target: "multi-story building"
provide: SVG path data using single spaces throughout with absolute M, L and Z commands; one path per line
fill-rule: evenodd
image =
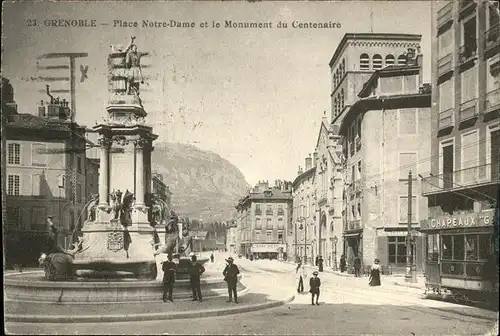
M 227 252 L 232 253 L 236 253 L 238 252 L 237 247 L 237 236 L 236 238 L 237 232 L 237 227 L 235 226 L 228 226 L 226 230 L 226 246 Z
M 24 258 L 24 263 L 38 260 L 42 242 L 41 235 L 46 232 L 46 224 L 47 216 L 52 215 L 54 224 L 61 230 L 60 244 L 67 246 L 71 243 L 71 235 L 76 225 L 83 223 L 85 215 L 83 211 L 86 200 L 86 150 L 85 128 L 69 120 L 68 102 L 51 99 L 52 101 L 39 105 L 38 116 L 30 114 L 21 114 L 14 111 L 8 117 L 5 134 L 6 142 L 6 226 L 8 255 L 14 259 Z
M 493 228 L 481 227 L 480 218 L 493 218 L 495 203 L 500 182 L 500 28 L 498 3 L 481 0 L 477 1 L 441 1 L 432 3 L 432 33 L 434 37 L 432 47 L 432 59 L 431 168 L 431 175 L 423 178 L 423 194 L 428 197 L 429 220 L 432 225 L 447 229 L 449 233 L 442 237 L 442 248 L 449 251 L 442 257 L 451 261 L 442 270 L 443 274 L 450 277 L 477 276 L 474 269 L 464 269 L 460 261 L 469 260 L 485 261 L 489 251 L 487 235 L 480 235 Z M 469 231 L 472 235 L 452 236 L 454 227 Z M 429 239 L 429 244 L 436 244 L 437 239 Z M 430 252 L 438 248 L 429 245 Z
M 86 189 L 85 187 L 86 195 L 86 201 L 90 200 L 93 196 L 98 194 L 99 170 L 99 159 L 93 158 L 88 158 L 87 156 L 86 161 Z
M 151 191 L 152 193 L 157 195 L 162 199 L 165 201 L 169 208 L 171 208 L 171 200 L 172 194 L 168 186 L 164 183 L 162 175 L 158 173 L 154 173 L 152 174 L 151 185 Z
M 422 84 L 422 56 L 413 49 L 408 51 L 406 65 L 390 65 L 374 72 L 358 94 L 359 98 L 347 111 L 341 123 L 340 132 L 344 140 L 344 155 L 346 159 L 346 174 L 344 196 L 345 211 L 344 222 L 344 240 L 345 252 L 348 263 L 352 264 L 354 258 L 357 254 L 365 265 L 371 265 L 377 257 L 383 267 L 390 266 L 393 272 L 403 272 L 406 266 L 407 250 L 406 238 L 408 234 L 409 209 L 411 213 L 411 229 L 416 240 L 410 253 L 415 257 L 417 270 L 422 270 L 422 240 L 418 232 L 420 219 L 427 217 L 427 199 L 421 195 L 421 185 L 418 174 L 427 174 L 430 170 L 428 157 L 430 156 L 430 111 L 431 99 L 430 86 Z M 411 209 L 407 206 L 411 199 Z M 410 182 L 409 171 L 412 175 Z
M 278 258 L 281 252 L 288 254 L 286 248 L 287 244 L 286 237 L 286 229 L 291 227 L 292 198 L 291 183 L 283 181 L 277 180 L 275 186 L 270 187 L 268 181 L 261 181 L 253 188 L 249 192 L 246 196 L 241 199 L 236 207 L 237 211 L 237 224 L 240 237 L 240 253 L 245 256 L 253 255 L 259 258 Z
M 293 200 L 292 223 L 292 233 L 288 238 L 290 249 L 288 254 L 290 260 L 296 261 L 300 259 L 304 264 L 311 263 L 314 259 L 312 239 L 316 236 L 317 228 L 315 224 L 316 192 L 316 185 L 315 181 L 316 175 L 316 164 L 310 154 L 305 159 L 305 172 L 300 166 L 298 170 L 298 175 L 292 183 L 292 196 Z
M 331 76 L 331 124 L 339 126 L 350 107 L 359 99 L 358 95 L 374 72 L 388 66 L 406 64 L 406 53 L 409 48 L 420 48 L 421 35 L 411 34 L 377 33 L 350 33 L 345 34 L 335 51 L 329 63 Z M 347 252 L 347 239 L 338 237 L 339 242 L 338 246 L 341 251 Z M 346 180 L 347 167 L 345 166 L 346 158 L 341 155 L 339 159 L 344 163 L 342 170 L 344 174 L 343 179 Z M 344 221 L 347 215 L 346 203 L 341 214 Z M 352 141 L 355 137 L 355 133 L 349 131 L 346 135 Z M 339 177 L 337 183 L 343 184 L 345 192 L 346 187 L 344 182 Z M 353 233 L 343 232 L 348 235 Z M 337 170 L 336 166 L 333 170 Z

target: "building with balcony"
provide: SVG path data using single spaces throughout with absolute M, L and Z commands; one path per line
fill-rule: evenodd
M 258 258 L 263 258 L 276 259 L 280 254 L 287 253 L 287 237 L 286 230 L 291 228 L 292 202 L 292 196 L 291 183 L 286 181 L 276 180 L 274 186 L 270 187 L 268 181 L 261 181 L 244 196 L 238 203 L 236 207 L 237 211 L 237 224 L 240 244 L 239 253 L 247 257 L 251 255 Z
M 313 264 L 315 255 L 313 249 L 313 240 L 317 235 L 316 214 L 315 210 L 317 206 L 316 197 L 317 192 L 316 187 L 316 163 L 310 155 L 305 158 L 305 171 L 299 166 L 297 176 L 292 183 L 292 195 L 293 201 L 292 224 L 290 232 L 291 234 L 288 238 L 290 248 L 289 255 L 289 260 L 294 261 L 300 260 L 304 263 Z
M 83 211 L 87 194 L 86 168 L 87 169 L 85 127 L 70 121 L 68 102 L 51 99 L 51 101 L 41 103 L 38 110 L 38 115 L 18 113 L 16 108 L 6 117 L 5 132 L 2 137 L 5 141 L 6 158 L 5 165 L 6 208 L 4 233 L 6 234 L 6 251 L 8 263 L 35 264 L 43 248 L 43 238 L 47 231 L 47 216 L 52 215 L 54 224 L 61 231 L 59 244 L 67 247 L 72 241 L 72 234 L 76 226 L 83 224 L 85 217 Z
M 422 55 L 413 49 L 408 49 L 406 65 L 396 65 L 388 66 L 376 71 L 365 83 L 359 94 L 359 99 L 347 111 L 342 121 L 339 133 L 343 136 L 343 145 L 346 173 L 344 194 L 344 251 L 348 264 L 352 265 L 354 257 L 358 255 L 362 261 L 362 265 L 370 266 L 377 257 L 383 267 L 390 267 L 393 272 L 404 272 L 406 263 L 406 237 L 408 232 L 409 212 L 411 212 L 411 227 L 418 231 L 420 218 L 427 218 L 427 199 L 421 195 L 421 186 L 418 174 L 424 174 L 430 171 L 428 159 L 430 155 L 430 113 L 431 95 L 429 86 L 424 86 L 422 82 Z M 417 270 L 422 270 L 422 238 L 418 235 L 412 253 L 416 258 Z M 412 174 L 410 190 L 409 177 L 410 170 Z
M 429 219 L 432 223 L 445 221 L 451 218 L 482 216 L 493 212 L 500 182 L 500 61 L 499 16 L 498 3 L 480 0 L 481 1 L 444 1 L 434 2 L 432 6 L 432 34 L 437 37 L 432 44 L 432 64 L 431 163 L 431 173 L 422 179 L 422 194 L 428 197 Z M 440 59 L 446 55 L 452 61 L 447 71 L 440 71 Z
M 153 172 L 152 174 L 151 183 L 151 191 L 152 193 L 157 195 L 163 200 L 164 200 L 169 208 L 171 207 L 171 203 L 172 193 L 169 188 L 170 187 L 166 185 L 163 180 L 163 175 L 157 172 Z
M 341 254 L 342 246 L 337 246 L 342 234 L 342 190 L 343 186 L 342 155 L 342 149 L 341 138 L 338 134 L 338 126 L 330 124 L 325 114 L 320 125 L 312 160 L 314 177 L 312 180 L 313 185 L 312 206 L 310 213 L 314 222 L 314 229 L 309 233 L 313 243 L 311 247 L 311 255 L 318 256 L 322 255 L 324 262 L 324 266 L 335 268 L 339 265 L 338 260 Z M 306 172 L 309 170 L 307 165 L 312 163 L 309 157 L 306 161 Z

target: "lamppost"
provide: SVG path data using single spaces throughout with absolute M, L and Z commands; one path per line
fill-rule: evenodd
M 337 265 L 337 249 L 338 237 L 336 236 L 334 236 L 333 241 L 334 247 L 333 256 L 334 260 L 333 264 L 334 268 L 334 271 L 336 271 L 338 270 Z
M 303 263 L 306 264 L 307 262 L 307 225 L 303 224 L 302 222 L 303 222 L 305 218 L 303 217 L 298 218 L 299 222 L 300 222 L 299 227 L 300 230 L 304 229 L 304 259 Z

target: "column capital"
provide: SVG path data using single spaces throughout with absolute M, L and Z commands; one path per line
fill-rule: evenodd
M 136 139 L 135 138 L 134 143 L 136 148 L 141 148 L 141 149 L 146 147 L 150 145 L 151 143 L 151 141 L 150 140 L 146 138 L 141 137 Z
M 112 140 L 110 138 L 104 137 L 102 137 L 97 140 L 99 141 L 97 141 L 100 146 L 104 148 L 108 148 L 111 147 L 112 143 Z

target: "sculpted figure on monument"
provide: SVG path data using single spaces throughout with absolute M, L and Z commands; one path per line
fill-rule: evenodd
M 134 194 L 129 192 L 127 189 L 123 197 L 123 201 L 121 207 L 120 221 L 123 226 L 127 226 L 131 225 L 132 222 L 131 217 L 132 209 L 135 198 L 134 199 Z
M 176 246 L 177 241 L 179 237 L 178 234 L 178 225 L 179 221 L 178 217 L 172 209 L 170 213 L 170 220 L 166 223 L 165 228 L 165 245 L 158 249 L 154 254 L 155 256 L 161 253 L 165 253 L 171 256 L 175 252 L 174 250 Z
M 110 195 L 111 204 L 111 208 L 113 212 L 114 216 L 113 219 L 119 219 L 121 207 L 121 204 L 122 192 L 119 190 L 115 191 L 113 191 Z
M 140 63 L 141 55 L 138 51 L 136 45 L 134 44 L 135 36 L 131 36 L 131 41 L 129 45 L 126 50 L 126 56 L 125 63 L 127 71 L 127 94 L 139 96 L 139 90 L 140 84 L 144 84 L 144 80 Z
M 161 225 L 159 224 L 165 223 L 168 218 L 169 210 L 167 203 L 158 195 L 156 194 L 151 194 L 151 222 L 152 226 Z
M 99 195 L 97 194 L 92 195 L 92 196 L 87 208 L 87 220 L 90 222 L 92 222 L 96 220 L 96 210 L 97 206 L 99 203 Z

